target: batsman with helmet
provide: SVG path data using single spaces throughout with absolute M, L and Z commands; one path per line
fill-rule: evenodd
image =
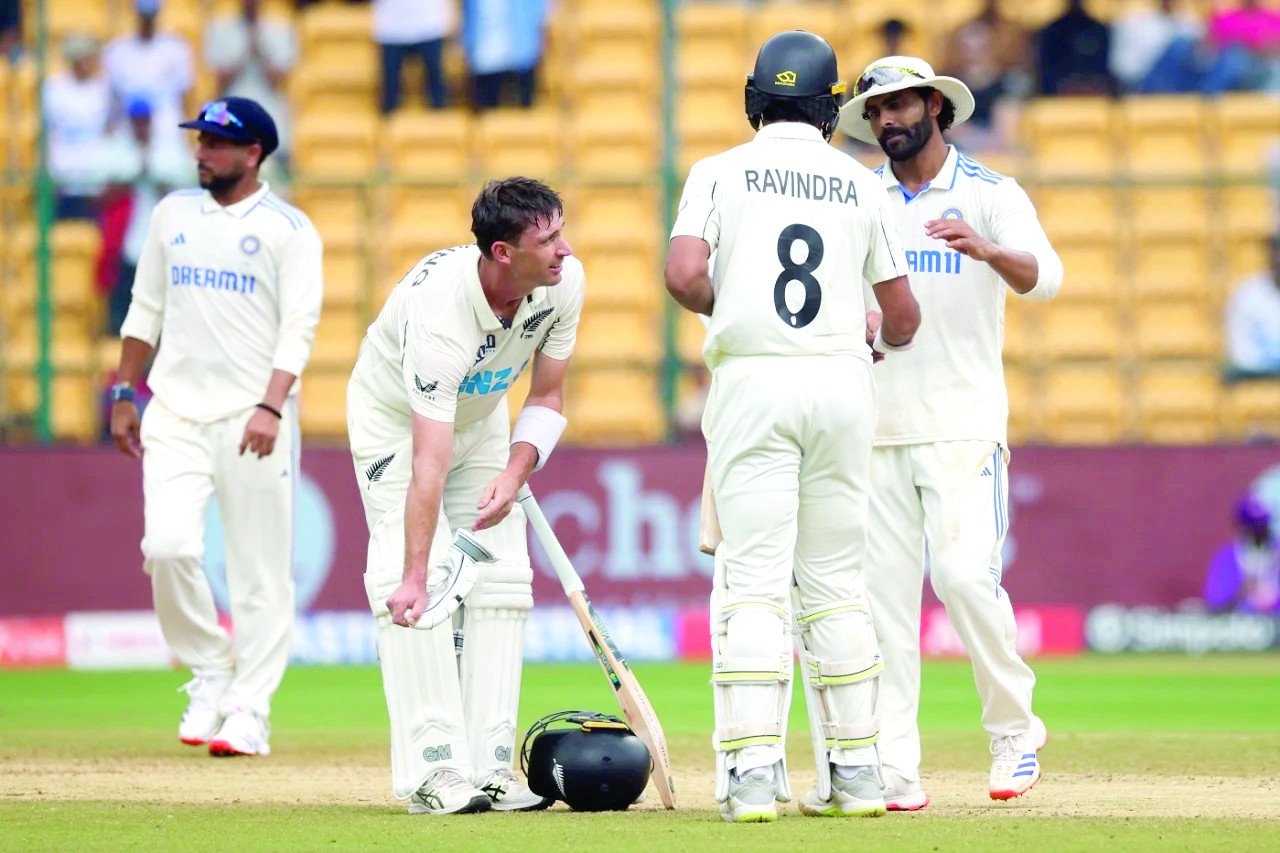
M 717 549 L 711 606 L 718 802 L 726 822 L 776 821 L 776 802 L 790 800 L 784 749 L 795 643 L 800 646 L 819 783 L 800 803 L 807 815 L 875 815 L 884 813 L 875 747 L 877 678 L 882 666 L 862 578 L 870 455 L 876 408 L 865 322 L 864 282 L 872 286 L 885 315 L 874 348 L 886 353 L 909 348 L 920 319 L 879 181 L 856 161 L 827 144 L 835 125 L 842 91 L 834 51 L 821 37 L 799 30 L 780 33 L 763 44 L 746 87 L 746 114 L 757 133 L 753 141 L 696 163 L 689 174 L 671 238 L 665 272 L 667 289 L 685 309 L 711 316 L 704 355 L 715 379 L 703 420 L 710 474 L 723 537 Z

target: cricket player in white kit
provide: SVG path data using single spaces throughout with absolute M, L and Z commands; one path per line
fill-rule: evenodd
M 666 271 L 667 288 L 686 309 L 711 316 L 704 355 L 715 377 L 703 421 L 711 480 L 722 530 L 711 601 L 718 799 L 726 822 L 763 822 L 777 819 L 776 802 L 790 799 L 784 752 L 794 642 L 801 648 L 819 785 L 802 799 L 801 812 L 811 815 L 876 815 L 885 813 L 875 755 L 877 677 L 882 668 L 862 578 L 870 453 L 876 408 L 865 329 L 864 282 L 872 284 L 885 313 L 877 347 L 884 351 L 908 347 L 920 319 L 878 180 L 856 161 L 829 145 L 842 90 L 831 46 L 812 33 L 789 30 L 764 43 L 746 88 L 746 112 L 757 134 L 753 141 L 693 165 L 672 233 Z
M 920 58 L 891 56 L 869 64 L 841 115 L 839 127 L 853 138 L 881 145 L 889 160 L 878 170 L 882 193 L 892 211 L 921 306 L 929 318 L 911 351 L 888 359 L 874 370 L 880 406 L 872 464 L 871 518 L 868 530 L 867 578 L 886 668 L 880 697 L 883 723 L 880 749 L 890 810 L 914 810 L 929 802 L 919 783 L 919 643 L 921 596 L 926 548 L 934 587 L 971 658 L 993 756 L 989 785 L 991 798 L 1007 799 L 1028 790 L 1041 776 L 1037 753 L 1047 737 L 1043 723 L 1032 712 L 1033 673 L 1015 651 L 1016 627 L 1009 599 L 1001 586 L 1001 551 L 1008 525 L 1008 404 L 1001 359 L 1006 290 L 1031 300 L 1051 300 L 1061 285 L 1064 268 L 1042 229 L 1030 200 L 1014 180 L 994 173 L 946 143 L 941 132 L 971 116 L 975 101 L 963 81 L 939 76 Z
M 512 772 L 525 621 L 533 600 L 524 513 L 514 501 L 518 488 L 546 461 L 564 429 L 563 384 L 583 303 L 585 278 L 564 237 L 562 201 L 550 187 L 525 177 L 487 183 L 473 205 L 472 228 L 478 243 L 439 251 L 422 259 L 395 288 L 365 338 L 348 389 L 348 424 L 352 454 L 370 534 L 365 586 L 378 626 L 379 655 L 391 727 L 391 766 L 394 795 L 409 800 L 411 814 L 544 809 L 552 802 L 532 793 Z M 453 529 L 471 529 L 487 554 L 455 620 L 463 648 L 455 657 L 455 632 L 431 610 L 456 605 L 456 571 L 472 559 L 449 547 Z M 504 395 L 527 368 L 532 371 L 530 391 L 512 432 Z
M 182 743 L 207 746 L 213 755 L 268 755 L 270 702 L 286 668 L 294 605 L 292 550 L 300 448 L 295 397 L 311 349 L 322 303 L 322 242 L 306 216 L 274 195 L 257 174 L 262 162 L 278 145 L 274 122 L 260 105 L 247 99 L 229 98 L 207 105 L 200 118 L 180 126 L 200 131 L 196 156 L 202 189 L 172 192 L 154 208 L 121 334 L 123 341 L 118 383 L 112 390 L 111 433 L 122 452 L 143 459 L 145 534 L 142 547 L 161 629 L 173 653 L 196 677 L 186 686 L 191 700 L 178 729 Z M 216 494 L 226 536 L 228 585 L 235 643 L 219 625 L 213 597 L 202 568 L 205 511 Z M 149 355 L 159 346 L 148 380 L 154 395 L 140 424 L 133 394 Z

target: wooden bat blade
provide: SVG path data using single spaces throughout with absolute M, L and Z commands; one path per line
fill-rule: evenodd
M 569 594 L 570 605 L 587 635 L 598 660 L 613 688 L 619 705 L 632 729 L 649 750 L 653 761 L 652 781 L 666 809 L 677 808 L 669 753 L 665 736 L 655 711 L 639 683 L 621 655 L 599 615 L 582 591 Z
M 714 555 L 716 550 L 723 538 L 708 469 L 704 474 L 700 506 L 699 550 L 708 555 Z

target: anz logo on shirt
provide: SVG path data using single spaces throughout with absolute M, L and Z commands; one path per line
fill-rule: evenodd
M 254 275 L 239 274 L 233 271 L 176 264 L 171 266 L 171 285 L 175 287 L 194 287 L 235 292 L 253 295 L 256 283 Z
M 958 275 L 961 271 L 961 262 L 962 254 L 952 250 L 906 250 L 905 254 L 908 265 L 912 273 L 954 274 Z
M 458 393 L 460 397 L 464 395 L 480 395 L 499 394 L 508 390 L 521 374 L 528 361 L 527 359 L 518 369 L 506 368 L 497 371 L 487 370 L 476 371 L 465 378 L 460 385 Z

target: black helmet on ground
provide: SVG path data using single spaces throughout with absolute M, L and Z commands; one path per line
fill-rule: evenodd
M 532 791 L 536 794 L 565 802 L 575 811 L 625 810 L 643 794 L 651 772 L 651 758 L 648 750 L 626 723 L 614 716 L 588 711 L 562 711 L 542 717 L 530 727 L 521 747 L 521 765 Z

